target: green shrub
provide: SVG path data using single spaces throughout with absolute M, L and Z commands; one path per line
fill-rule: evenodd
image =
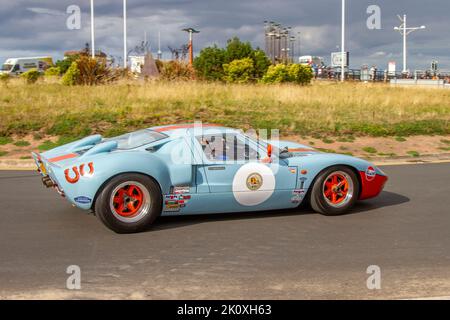
M 20 76 L 26 80 L 28 84 L 33 84 L 37 82 L 41 75 L 41 73 L 36 69 L 32 69 L 28 71 L 22 74 L 22 75 Z
M 71 86 L 75 85 L 79 83 L 80 70 L 78 69 L 78 65 L 76 61 L 74 61 L 70 67 L 64 75 L 62 79 L 62 82 L 64 85 Z
M 226 82 L 231 83 L 248 83 L 253 80 L 254 68 L 254 61 L 250 58 L 245 58 L 243 59 L 235 60 L 228 64 L 224 64 L 223 68 L 224 68 L 225 77 L 224 78 Z
M 162 80 L 166 80 L 171 81 L 178 80 L 182 81 L 191 80 L 195 79 L 195 70 L 188 64 L 183 62 L 177 61 L 169 61 L 171 62 L 164 63 L 160 77 Z
M 266 73 L 262 79 L 262 82 L 265 83 L 270 84 L 274 84 L 285 83 L 290 81 L 289 70 L 286 64 L 279 64 L 277 65 L 273 65 L 269 67 Z
M 0 136 L 0 145 L 4 145 L 9 144 L 13 142 L 12 138 L 5 136 Z
M 79 59 L 80 56 L 78 55 L 72 55 L 56 62 L 56 67 L 60 69 L 60 74 L 65 74 L 72 65 L 72 63 Z
M 122 70 L 114 71 L 106 65 L 106 61 L 102 59 L 94 59 L 90 57 L 86 56 L 81 56 L 77 61 L 77 66 L 79 70 L 78 83 L 82 85 L 89 85 L 87 86 L 100 85 L 110 83 L 116 80 L 122 76 Z
M 0 76 L 0 80 L 3 84 L 7 85 L 11 77 L 10 78 L 10 74 L 6 73 L 1 73 Z
M 313 77 L 312 71 L 310 67 L 297 64 L 292 64 L 288 65 L 284 64 L 277 64 L 279 65 L 270 66 L 262 80 L 263 83 L 294 83 L 298 84 L 305 85 L 310 83 Z
M 44 74 L 47 77 L 55 77 L 60 75 L 61 73 L 61 69 L 58 67 L 51 67 L 47 69 Z
M 15 142 L 14 141 L 14 145 L 18 147 L 25 147 L 30 146 L 30 143 L 28 141 L 20 140 Z
M 292 64 L 288 66 L 289 81 L 295 83 L 303 85 L 306 85 L 310 83 L 313 78 L 313 73 L 312 69 L 308 66 L 297 64 Z

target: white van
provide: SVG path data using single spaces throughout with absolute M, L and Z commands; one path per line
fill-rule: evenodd
M 311 65 L 321 66 L 324 64 L 324 60 L 322 57 L 314 56 L 303 56 L 299 58 L 299 63 L 302 65 L 308 65 L 313 66 Z
M 19 75 L 32 69 L 36 69 L 41 72 L 43 72 L 50 67 L 53 66 L 53 61 L 52 57 L 33 57 L 29 58 L 13 58 L 7 59 L 1 68 L 0 73 L 6 73 L 12 75 Z

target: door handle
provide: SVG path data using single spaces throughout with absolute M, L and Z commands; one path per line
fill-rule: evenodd
M 208 170 L 211 171 L 222 171 L 226 169 L 224 166 L 219 166 L 221 167 L 208 167 Z

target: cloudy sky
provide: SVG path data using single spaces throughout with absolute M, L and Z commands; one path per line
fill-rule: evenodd
M 186 35 L 180 29 L 191 26 L 202 31 L 196 38 L 196 49 L 216 43 L 223 46 L 228 38 L 235 36 L 251 42 L 255 46 L 264 47 L 263 20 L 272 20 L 294 28 L 295 33 L 301 32 L 301 53 L 324 56 L 329 61 L 331 52 L 335 51 L 340 42 L 340 0 L 335 0 L 128 0 L 129 34 L 129 48 L 133 47 L 139 43 L 147 32 L 153 51 L 157 50 L 157 39 L 158 29 L 162 34 L 162 43 L 165 58 L 169 58 L 167 46 L 177 47 L 188 41 Z M 351 52 L 351 65 L 356 68 L 363 64 L 376 65 L 380 68 L 386 68 L 387 62 L 393 60 L 401 67 L 402 58 L 402 40 L 400 34 L 392 28 L 399 25 L 397 14 L 407 14 L 411 26 L 427 25 L 427 30 L 417 32 L 408 37 L 410 68 L 426 69 L 433 59 L 438 59 L 441 69 L 450 70 L 450 0 L 348 0 L 348 48 Z M 1 0 L 0 16 L 0 61 L 10 57 L 49 55 L 60 58 L 65 50 L 78 49 L 90 40 L 90 9 L 89 0 L 17 0 L 13 1 Z M 97 47 L 114 56 L 122 56 L 122 0 L 95 0 L 96 17 Z M 365 24 L 368 16 L 366 12 L 368 5 L 378 5 L 381 9 L 381 30 L 369 30 Z M 82 8 L 81 30 L 67 30 L 66 23 L 68 18 L 67 9 L 72 4 Z

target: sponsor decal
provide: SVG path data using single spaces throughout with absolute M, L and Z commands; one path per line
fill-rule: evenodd
M 174 189 L 173 193 L 176 194 L 185 194 L 190 192 L 190 187 L 188 186 L 181 186 L 179 187 L 174 187 Z
M 242 206 L 254 206 L 262 204 L 272 196 L 274 192 L 276 183 L 274 174 L 271 168 L 261 163 L 249 163 L 242 166 L 236 173 L 233 179 L 232 189 L 235 200 Z
M 175 195 L 166 195 L 164 198 L 164 210 L 162 211 L 169 212 L 177 212 L 181 210 L 179 209 L 186 207 L 186 206 L 191 198 L 191 195 L 177 195 L 173 194 Z
M 88 197 L 84 196 L 79 196 L 79 197 L 74 198 L 75 202 L 82 204 L 90 204 L 92 201 L 92 199 Z
M 71 169 L 66 169 L 64 172 L 66 180 L 68 183 L 75 184 L 80 180 L 80 177 L 92 177 L 94 174 L 94 165 L 91 161 L 91 163 L 88 163 L 89 172 L 85 172 L 85 164 L 82 164 L 78 167 L 75 166 Z M 73 173 L 70 172 L 72 171 Z
M 258 173 L 253 173 L 248 176 L 246 184 L 248 189 L 252 191 L 256 191 L 260 189 L 263 183 L 263 179 L 261 175 Z
M 375 179 L 376 175 L 376 170 L 371 166 L 369 167 L 368 167 L 365 173 L 366 179 L 368 181 L 373 181 Z
M 297 190 L 293 190 L 293 195 L 291 199 L 291 202 L 295 204 L 300 204 L 303 200 L 306 194 L 306 190 L 304 189 L 295 189 Z

